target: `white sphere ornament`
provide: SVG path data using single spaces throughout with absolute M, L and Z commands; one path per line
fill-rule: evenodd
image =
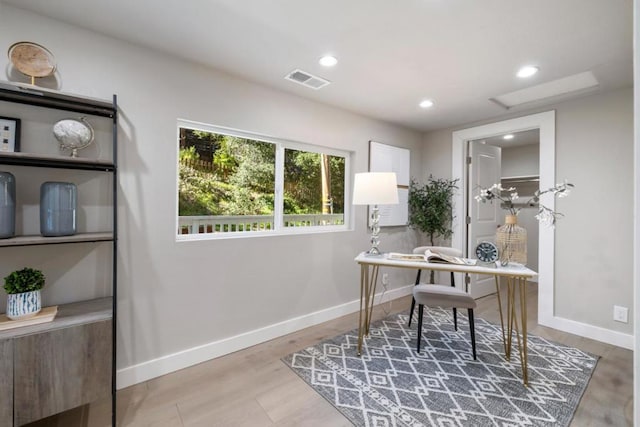
M 78 150 L 85 148 L 93 142 L 94 138 L 94 132 L 92 127 L 83 117 L 79 119 L 63 119 L 54 124 L 53 129 L 53 133 L 60 145 L 61 150 L 71 150 L 71 157 L 78 157 Z

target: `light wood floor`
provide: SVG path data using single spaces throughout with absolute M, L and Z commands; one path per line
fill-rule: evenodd
M 338 427 L 352 425 L 336 409 L 308 386 L 292 371 L 280 361 L 283 356 L 357 327 L 357 314 L 352 314 L 186 369 L 118 391 L 118 426 L 248 426 L 252 427 L 273 426 L 323 426 Z M 528 327 L 530 332 L 564 344 L 582 349 L 601 357 L 572 423 L 572 427 L 595 426 L 631 426 L 633 407 L 633 357 L 631 351 L 554 330 L 537 325 L 537 288 L 531 285 L 528 297 Z M 105 401 L 65 413 L 33 424 L 39 427 L 102 427 L 110 424 L 109 403 Z M 477 316 L 498 324 L 499 320 L 495 295 L 478 300 Z M 375 308 L 374 320 L 383 317 L 388 313 L 409 310 L 411 297 L 405 297 Z

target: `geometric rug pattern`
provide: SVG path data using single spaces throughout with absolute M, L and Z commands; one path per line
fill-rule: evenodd
M 357 329 L 286 356 L 282 360 L 315 390 L 332 404 L 356 426 L 376 427 L 469 426 L 568 426 L 595 368 L 597 357 L 577 349 L 558 344 L 534 335 L 528 334 L 529 387 L 523 386 L 521 367 L 515 340 L 510 363 L 506 361 L 500 326 L 476 318 L 477 362 L 472 357 L 467 317 L 458 312 L 458 331 L 454 330 L 451 310 L 425 308 L 421 353 L 416 353 L 417 319 L 408 328 L 408 314 L 396 314 L 371 324 L 369 337 L 365 339 L 361 357 L 357 355 L 358 333 Z

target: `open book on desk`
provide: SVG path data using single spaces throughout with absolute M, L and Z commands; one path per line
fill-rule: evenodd
M 440 263 L 472 266 L 477 264 L 477 260 L 452 256 L 439 253 L 428 250 L 423 254 L 406 254 L 390 252 L 387 259 L 403 261 L 415 261 L 420 262 L 420 261 L 432 263 Z

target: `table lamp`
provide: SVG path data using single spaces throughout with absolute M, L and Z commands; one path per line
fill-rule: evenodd
M 369 172 L 367 173 L 356 173 L 355 176 L 353 194 L 353 205 L 372 205 L 371 216 L 371 247 L 367 254 L 370 255 L 380 255 L 378 247 L 379 243 L 379 233 L 380 229 L 379 222 L 380 217 L 378 205 L 399 204 L 398 196 L 396 174 L 393 172 Z

